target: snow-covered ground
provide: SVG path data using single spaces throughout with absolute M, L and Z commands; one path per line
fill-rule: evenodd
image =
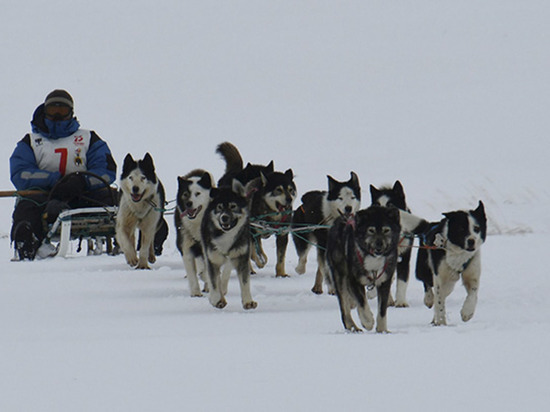
M 0 47 L 3 100 L 1 115 L 4 173 L 0 175 L 2 190 L 10 190 L 8 159 L 17 141 L 28 131 L 32 111 L 54 87 L 71 91 L 82 127 L 95 129 L 109 144 L 119 165 L 128 151 L 138 157 L 151 152 L 170 199 L 175 198 L 176 176 L 201 166 L 219 178 L 225 165 L 213 151 L 225 139 L 237 144 L 245 160 L 263 164 L 273 159 L 278 170 L 293 168 L 299 192 L 326 188 L 326 174 L 344 181 L 353 169 L 362 181 L 365 207 L 369 202 L 368 186 L 402 180 L 412 212 L 435 221 L 443 211 L 474 207 L 483 199 L 489 218 L 489 236 L 483 250 L 483 269 L 478 309 L 472 321 L 463 324 L 459 312 L 465 294 L 459 284 L 448 301 L 449 327 L 430 327 L 432 312 L 422 305 L 422 285 L 412 278 L 408 293 L 410 309 L 389 309 L 389 334 L 344 334 L 335 297 L 310 293 L 315 271 L 313 253 L 305 275 L 295 275 L 296 255 L 290 244 L 287 261 L 288 279 L 274 278 L 274 241 L 266 242 L 269 265 L 252 278 L 252 293 L 259 307 L 246 313 L 241 307 L 237 282 L 232 280 L 225 310 L 212 309 L 206 298 L 190 298 L 182 264 L 171 234 L 164 253 L 150 271 L 135 271 L 126 265 L 122 256 L 87 256 L 75 253 L 69 258 L 13 263 L 8 237 L 13 199 L 0 200 L 0 261 L 5 265 L 0 275 L 0 411 L 197 410 L 350 410 L 355 408 L 386 410 L 542 410 L 548 407 L 550 304 L 545 295 L 550 285 L 541 261 L 547 250 L 549 189 L 548 141 L 550 98 L 550 5 L 542 1 L 299 1 L 95 1 L 7 1 L 0 12 Z

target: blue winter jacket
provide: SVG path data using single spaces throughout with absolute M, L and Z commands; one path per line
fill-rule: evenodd
M 34 152 L 31 146 L 29 133 L 18 143 L 10 158 L 10 168 L 11 180 L 17 190 L 22 190 L 34 188 L 50 190 L 61 177 L 60 171 L 49 171 L 38 168 Z M 91 131 L 91 140 L 86 156 L 87 171 L 102 177 L 110 184 L 116 180 L 116 164 L 107 145 L 95 132 Z M 33 133 L 40 133 L 44 138 L 55 139 L 68 136 L 74 133 L 79 129 L 80 125 L 75 117 L 66 121 L 52 121 L 45 118 L 43 103 L 35 110 L 31 124 Z M 90 181 L 89 176 L 85 176 L 90 189 L 95 189 L 104 186 L 96 179 Z

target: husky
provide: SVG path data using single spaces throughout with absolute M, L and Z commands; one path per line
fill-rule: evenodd
M 317 246 L 317 269 L 315 281 L 312 291 L 317 294 L 323 294 L 323 279 L 329 286 L 329 293 L 334 295 L 326 265 L 326 249 L 328 229 L 338 217 L 343 216 L 348 219 L 360 208 L 361 192 L 359 180 L 355 173 L 351 171 L 349 180 L 341 183 L 328 175 L 328 191 L 311 191 L 304 194 L 301 199 L 302 204 L 293 212 L 292 227 L 292 236 L 299 259 L 298 264 L 295 269 L 298 274 L 304 274 L 306 270 L 307 256 L 312 244 Z M 319 228 L 312 231 L 307 230 L 307 226 L 326 226 L 326 228 Z
M 255 220 L 260 219 L 275 229 L 291 225 L 292 206 L 297 193 L 292 169 L 288 169 L 285 173 L 274 171 L 273 161 L 266 166 L 249 164 L 243 168 L 243 161 L 239 151 L 234 145 L 226 141 L 218 145 L 216 152 L 222 156 L 226 163 L 225 175 L 218 182 L 219 187 L 226 186 L 231 179 L 236 179 L 244 186 L 248 187 L 252 181 L 259 180 L 261 184 L 255 184 L 255 188 L 246 193 L 250 200 L 250 217 Z M 262 247 L 262 239 L 271 236 L 270 232 L 256 227 L 252 227 L 254 244 L 251 250 L 251 258 L 259 269 L 263 268 L 267 262 L 267 257 Z M 287 277 L 285 266 L 285 259 L 288 242 L 288 231 L 284 230 L 276 234 L 277 261 L 276 266 L 276 277 Z
M 398 257 L 398 243 L 401 229 L 399 209 L 391 207 L 371 206 L 366 209 L 360 210 L 352 217 L 339 217 L 329 230 L 327 242 L 327 260 L 340 308 L 342 321 L 345 329 L 354 332 L 362 331 L 354 322 L 351 315 L 351 310 L 356 307 L 360 319 L 361 325 L 370 331 L 374 326 L 374 318 L 369 306 L 365 288 L 377 288 L 378 310 L 376 325 L 376 332 L 387 332 L 387 311 L 390 288 Z
M 193 298 L 202 296 L 197 273 L 203 274 L 204 270 L 204 265 L 201 241 L 201 224 L 203 219 L 204 213 L 210 202 L 210 194 L 212 187 L 212 178 L 209 172 L 199 169 L 195 169 L 186 175 L 177 177 L 178 184 L 178 188 L 176 200 L 176 212 L 174 215 L 176 230 L 176 246 L 182 256 L 189 284 L 190 294 Z
M 396 297 L 394 302 L 390 292 L 390 306 L 401 307 L 409 307 L 406 298 L 406 292 L 408 284 L 410 268 L 410 260 L 414 238 L 412 234 L 402 230 L 401 237 L 399 243 L 398 254 L 396 290 Z M 370 189 L 372 205 L 387 206 L 393 206 L 403 211 L 410 213 L 410 209 L 407 207 L 405 193 L 401 183 L 398 179 L 392 187 L 381 187 L 380 189 L 370 184 Z
M 116 219 L 116 240 L 129 265 L 138 269 L 150 269 L 148 263 L 154 263 L 156 259 L 154 247 L 154 240 L 157 229 L 163 222 L 163 209 L 165 202 L 165 194 L 164 189 L 156 174 L 152 157 L 148 152 L 142 160 L 135 161 L 129 153 L 125 156 L 120 184 L 120 201 Z M 140 232 L 139 259 L 137 255 L 135 234 L 137 228 Z
M 483 202 L 479 201 L 477 208 L 473 210 L 462 210 L 444 213 L 444 218 L 439 222 L 434 223 L 426 235 L 418 254 L 416 270 L 416 277 L 423 282 L 425 293 L 424 302 L 427 307 L 434 307 L 433 325 L 446 325 L 446 315 L 445 302 L 457 281 L 461 278 L 467 294 L 461 310 L 461 318 L 465 323 L 473 317 L 478 299 L 478 292 L 481 270 L 481 262 L 480 249 L 486 238 L 487 222 Z
M 245 310 L 257 308 L 257 304 L 252 298 L 250 288 L 250 273 L 249 269 L 250 255 L 250 234 L 248 202 L 246 198 L 246 188 L 236 178 L 233 182 L 233 187 L 211 188 L 211 200 L 204 214 L 201 226 L 201 236 L 209 289 L 209 301 L 216 308 L 224 308 L 227 303 L 225 297 L 230 271 L 224 270 L 224 277 L 220 276 L 220 269 L 225 265 L 229 265 L 236 270 L 240 284 L 242 305 Z

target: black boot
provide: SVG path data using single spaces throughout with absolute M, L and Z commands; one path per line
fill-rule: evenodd
M 30 223 L 26 221 L 20 221 L 14 229 L 12 239 L 14 243 L 20 260 L 35 260 L 36 252 L 40 245 L 40 241 L 32 231 Z

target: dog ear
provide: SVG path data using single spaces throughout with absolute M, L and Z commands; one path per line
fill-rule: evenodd
M 380 191 L 380 190 L 376 188 L 376 187 L 371 184 L 370 187 L 371 199 L 373 202 L 375 198 L 379 195 Z
M 331 176 L 329 175 L 327 175 L 328 183 L 328 191 L 330 192 L 334 190 L 338 182 Z
M 212 182 L 210 174 L 211 173 L 205 172 L 201 178 L 198 182 L 199 185 L 207 189 L 213 188 L 212 187 Z
M 146 168 L 151 170 L 154 171 L 155 169 L 153 160 L 150 154 L 147 152 L 144 157 L 142 161 L 142 163 Z
M 284 173 L 286 177 L 290 180 L 293 180 L 294 177 L 292 169 L 289 169 Z
M 232 191 L 240 196 L 244 198 L 246 198 L 246 192 L 245 188 L 241 182 L 237 179 L 234 178 L 232 181 Z
M 477 207 L 473 212 L 473 214 L 477 216 L 481 216 L 485 217 L 485 211 L 483 202 L 480 199 Z
M 128 153 L 125 158 L 123 164 L 123 169 L 122 174 L 123 176 L 128 174 L 130 170 L 134 169 L 137 165 L 137 162 L 135 161 L 130 153 Z
M 357 175 L 352 170 L 350 173 L 350 179 L 349 181 L 351 186 L 358 188 L 360 187 L 359 179 Z
M 398 180 L 396 180 L 392 189 L 392 191 L 400 196 L 405 197 L 405 195 L 403 187 L 400 181 Z
M 274 162 L 272 159 L 271 161 L 265 168 L 267 173 L 269 174 L 274 173 Z

